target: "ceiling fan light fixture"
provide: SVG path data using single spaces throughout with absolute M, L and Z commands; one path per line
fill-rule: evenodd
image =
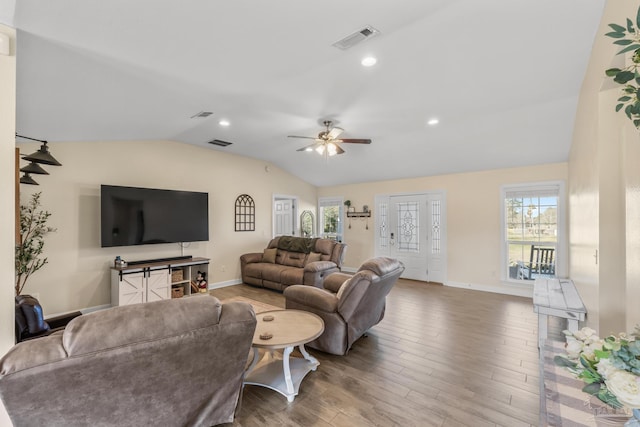
M 337 154 L 337 147 L 334 143 L 330 142 L 325 145 L 327 145 L 326 149 L 329 156 L 333 156 Z
M 325 151 L 325 146 L 324 144 L 317 146 L 315 150 L 318 154 L 323 155 Z

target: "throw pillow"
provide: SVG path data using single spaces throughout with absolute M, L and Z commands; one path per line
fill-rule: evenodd
M 270 249 L 265 249 L 263 254 L 262 261 L 262 262 L 269 263 L 275 263 L 276 259 L 277 252 L 277 248 L 274 248 Z
M 308 254 L 307 257 L 306 263 L 320 261 L 321 259 L 322 254 L 320 253 L 312 252 Z
M 46 321 L 44 321 L 43 310 L 37 299 L 25 295 L 20 303 L 20 307 L 28 325 L 29 334 L 37 334 L 43 332 L 48 331 L 50 328 Z

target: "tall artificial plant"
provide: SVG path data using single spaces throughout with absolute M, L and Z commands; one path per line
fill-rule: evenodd
M 615 108 L 617 112 L 624 108 L 624 113 L 633 123 L 636 128 L 640 128 L 640 74 L 638 70 L 640 66 L 640 7 L 636 15 L 635 23 L 629 18 L 626 19 L 626 25 L 610 24 L 608 26 L 613 30 L 605 35 L 616 40 L 612 43 L 623 47 L 617 54 L 624 54 L 632 51 L 631 64 L 623 68 L 610 68 L 605 71 L 606 76 L 612 77 L 614 82 L 623 85 L 622 91 L 623 95 L 618 99 L 618 103 Z
M 40 199 L 41 193 L 39 192 L 32 195 L 27 204 L 20 206 L 20 241 L 17 243 L 15 251 L 15 262 L 16 280 L 15 287 L 16 295 L 20 295 L 29 277 L 48 263 L 48 259 L 42 256 L 44 245 L 44 237 L 49 233 L 56 231 L 56 229 L 46 225 L 51 213 L 40 208 L 41 204 Z

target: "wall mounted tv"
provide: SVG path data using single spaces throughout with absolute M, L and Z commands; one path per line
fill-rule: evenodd
M 202 241 L 209 241 L 208 208 L 208 193 L 105 185 L 101 185 L 101 247 L 107 247 Z

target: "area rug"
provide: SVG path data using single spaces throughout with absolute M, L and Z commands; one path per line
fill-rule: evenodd
M 251 304 L 255 312 L 255 313 L 259 313 L 267 311 L 276 310 L 282 310 L 283 308 L 275 306 L 265 303 L 248 298 L 240 296 L 235 296 L 220 301 L 223 303 L 232 302 L 245 302 Z

